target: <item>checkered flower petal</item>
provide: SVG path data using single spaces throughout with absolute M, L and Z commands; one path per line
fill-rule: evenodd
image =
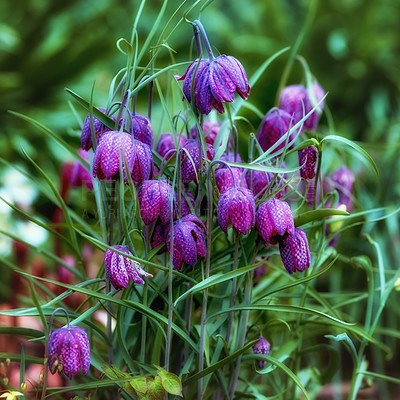
M 289 273 L 291 274 L 296 271 L 302 272 L 310 266 L 310 254 L 308 242 L 307 237 L 304 231 L 300 229 L 296 228 L 294 234 L 288 236 L 283 240 L 279 242 L 279 248 L 283 264 Z

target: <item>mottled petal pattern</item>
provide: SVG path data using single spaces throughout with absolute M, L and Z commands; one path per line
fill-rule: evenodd
M 292 235 L 294 231 L 294 220 L 289 206 L 286 202 L 273 198 L 261 204 L 258 209 L 256 215 L 256 223 L 259 234 L 264 241 L 274 245 L 280 240 L 284 239 L 288 235 Z
M 194 215 L 190 214 L 173 223 L 173 263 L 176 269 L 180 271 L 184 262 L 192 266 L 197 262 L 197 255 L 205 259 L 206 253 L 206 237 L 207 235 L 205 226 L 199 218 Z M 169 254 L 171 250 L 170 246 L 171 242 L 171 233 L 169 231 L 166 242 Z
M 288 236 L 283 240 L 279 242 L 279 247 L 282 260 L 283 263 L 288 272 L 291 274 L 297 270 L 301 272 L 310 266 L 310 254 L 307 237 L 304 231 L 300 229 L 296 228 L 294 234 Z
M 115 289 L 120 289 L 127 288 L 129 284 L 129 279 L 130 279 L 139 284 L 145 284 L 141 276 L 152 277 L 152 275 L 144 271 L 140 265 L 140 264 L 131 259 L 124 256 L 112 250 L 108 249 L 107 248 L 104 259 L 105 269 L 108 277 Z M 113 248 L 132 257 L 132 255 L 128 246 L 114 245 Z
M 87 151 L 93 148 L 91 129 L 90 119 L 90 115 L 88 115 L 85 120 L 83 126 L 81 136 L 81 148 Z M 96 141 L 98 141 L 101 135 L 110 130 L 104 125 L 97 118 L 93 117 L 93 125 Z M 98 111 L 101 111 L 102 113 L 106 113 L 106 108 L 98 108 Z
M 255 354 L 264 355 L 268 355 L 270 350 L 270 345 L 268 341 L 262 336 L 259 336 L 258 341 L 253 346 L 253 353 Z M 262 369 L 265 367 L 266 361 L 262 360 L 257 360 L 256 365 L 257 365 L 257 369 Z
M 274 177 L 274 173 L 258 170 L 248 170 L 245 177 L 246 179 L 247 187 L 251 189 L 255 197 L 260 193 L 265 194 L 265 191 Z
M 163 133 L 160 137 L 158 143 L 156 151 L 163 158 L 168 154 L 166 153 L 170 152 L 166 158 L 167 161 L 173 154 L 171 150 L 175 149 L 175 145 L 174 140 L 172 133 Z M 178 144 L 178 148 L 179 148 L 183 147 L 187 140 L 185 136 L 181 135 L 179 141 L 179 136 L 178 134 L 177 140 Z
M 257 137 L 261 147 L 265 152 L 276 143 L 280 138 L 286 134 L 290 127 L 294 125 L 294 123 L 291 124 L 291 115 L 287 112 L 281 109 L 273 108 L 263 118 L 258 131 Z M 284 148 L 286 144 L 285 140 L 275 148 L 274 152 Z M 296 132 L 293 132 L 289 137 L 287 143 L 291 142 L 295 138 Z M 292 146 L 288 148 L 292 148 Z
M 183 76 L 178 80 L 183 80 L 183 92 L 188 101 L 192 102 L 192 85 L 193 87 L 193 102 L 202 114 L 209 114 L 213 107 L 220 113 L 224 113 L 223 102 L 233 102 L 234 98 L 234 93 L 237 92 L 244 99 L 246 99 L 250 91 L 246 74 L 243 67 L 240 62 L 231 56 L 221 55 L 210 61 L 209 59 L 195 60 L 189 67 Z
M 255 223 L 255 202 L 253 193 L 249 189 L 238 187 L 234 187 L 229 189 L 219 197 L 217 209 L 217 217 L 219 225 L 224 232 L 227 232 L 229 221 L 231 222 L 233 228 L 244 234 L 248 233 L 248 230 L 253 228 Z
M 149 180 L 151 178 L 153 171 L 153 159 L 151 150 L 149 146 L 139 141 L 135 140 L 134 144 L 135 146 L 135 154 L 134 159 L 131 176 L 134 184 L 138 185 L 145 180 Z
M 318 157 L 318 149 L 314 146 L 309 146 L 305 148 L 298 151 L 299 164 L 300 167 L 301 165 L 300 174 L 303 179 L 313 179 L 316 174 L 316 165 Z
M 49 364 L 49 370 L 53 375 L 61 365 L 62 371 L 71 380 L 78 372 L 80 369 L 85 375 L 88 373 L 90 365 L 90 347 L 87 335 L 85 330 L 76 326 L 72 326 L 68 325 L 68 327 L 54 330 L 51 333 L 48 344 Z
M 153 132 L 149 118 L 143 116 L 136 113 L 132 117 L 130 125 L 130 131 L 134 136 L 138 140 L 143 143 L 147 144 L 151 149 L 153 146 L 154 137 Z

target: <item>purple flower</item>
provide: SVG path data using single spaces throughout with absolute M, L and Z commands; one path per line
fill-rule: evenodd
M 199 171 L 201 165 L 204 159 L 202 148 L 201 151 L 201 163 L 199 156 L 199 145 L 195 139 L 189 139 L 181 148 L 181 159 L 182 183 L 188 183 L 195 179 Z M 207 149 L 207 159 L 212 160 L 215 154 L 214 148 L 210 145 L 206 143 Z
M 135 139 L 139 140 L 139 141 L 148 145 L 150 149 L 153 147 L 153 143 L 154 139 L 153 132 L 149 118 L 143 116 L 136 113 L 132 117 L 130 125 L 130 132 L 134 135 Z
M 145 224 L 148 225 L 155 221 L 159 216 L 162 223 L 166 224 L 171 220 L 170 207 L 170 199 L 172 195 L 172 187 L 167 181 L 144 180 L 138 189 L 138 200 L 139 200 L 141 216 Z
M 205 227 L 201 220 L 193 214 L 190 214 L 173 223 L 173 264 L 178 271 L 180 271 L 184 262 L 193 267 L 197 260 L 197 255 L 205 259 L 206 253 L 206 240 L 207 232 Z M 171 230 L 169 232 L 166 241 L 168 253 L 170 253 Z
M 237 186 L 247 188 L 247 182 L 243 179 L 244 169 L 236 167 L 227 168 L 225 165 L 221 164 L 216 170 L 214 174 L 215 182 L 220 193 L 223 194 L 227 190 L 232 187 Z M 230 162 L 235 162 L 235 157 L 234 153 L 228 153 L 221 156 L 220 160 Z M 241 155 L 237 155 L 236 163 L 242 163 Z
M 283 240 L 279 242 L 279 248 L 282 260 L 285 267 L 290 274 L 291 274 L 297 270 L 301 272 L 310 266 L 310 254 L 307 237 L 304 231 L 301 229 L 296 228 L 293 234 L 288 236 Z
M 88 189 L 93 190 L 93 186 L 91 174 L 89 170 L 85 167 L 77 160 L 75 160 L 72 167 L 71 176 L 71 185 L 75 187 L 79 187 L 85 185 Z M 79 148 L 78 153 L 83 159 L 89 163 L 89 155 L 87 151 L 80 149 Z
M 274 173 L 257 170 L 248 170 L 245 177 L 247 185 L 252 191 L 255 197 L 262 192 L 262 195 L 264 195 L 267 188 L 274 177 Z
M 48 343 L 49 371 L 53 374 L 58 370 L 63 372 L 70 380 L 77 374 L 79 370 L 82 370 L 83 374 L 87 375 L 90 365 L 90 347 L 88 338 L 85 330 L 76 326 L 72 326 L 68 325 L 67 327 L 54 330 L 51 333 Z
M 338 204 L 345 204 L 347 211 L 351 210 L 353 203 L 352 197 L 353 187 L 355 176 L 352 171 L 350 171 L 346 166 L 342 166 L 331 175 L 330 178 L 333 188 L 337 190 L 339 195 L 339 199 Z
M 233 228 L 244 234 L 248 233 L 248 230 L 253 228 L 255 223 L 255 201 L 253 193 L 249 189 L 238 187 L 234 187 L 229 189 L 219 197 L 217 209 L 217 217 L 219 225 L 224 232 L 227 232 L 229 220 L 231 223 Z
M 261 147 L 262 147 L 263 151 L 267 151 L 271 147 L 283 136 L 286 134 L 289 129 L 289 127 L 293 127 L 294 123 L 293 122 L 290 114 L 283 110 L 277 108 L 273 108 L 265 115 L 259 127 L 257 137 Z M 286 140 L 284 140 L 273 152 L 277 151 L 284 148 L 286 144 Z M 288 144 L 295 138 L 296 132 L 293 132 L 289 137 L 287 141 Z
M 81 149 L 88 151 L 93 147 L 91 130 L 90 119 L 90 115 L 88 115 L 85 120 L 83 126 L 81 136 Z M 96 141 L 98 141 L 102 134 L 110 130 L 103 124 L 103 123 L 93 116 L 93 125 Z M 107 113 L 105 108 L 98 108 L 98 112 L 99 111 L 103 113 Z
M 120 161 L 122 166 L 124 181 L 128 182 L 127 174 L 125 170 L 125 165 L 124 158 L 128 168 L 128 172 L 132 177 L 134 184 L 137 185 L 143 181 L 150 178 L 152 171 L 153 161 L 150 148 L 145 144 L 135 139 L 129 133 L 118 131 L 110 131 L 103 135 L 94 154 L 93 167 L 93 175 L 101 180 L 106 179 L 119 180 L 119 173 Z M 122 153 L 124 157 L 119 157 Z
M 291 210 L 289 206 L 286 202 L 273 198 L 264 203 L 260 204 L 256 214 L 256 223 L 258 231 L 263 240 L 271 244 L 275 244 L 279 241 L 284 239 L 288 235 L 292 235 L 294 232 L 294 222 Z
M 221 125 L 222 124 L 216 123 L 215 123 L 209 120 L 205 120 L 202 125 L 202 129 L 204 137 L 206 143 L 213 145 L 219 132 Z M 193 126 L 190 131 L 190 136 L 192 139 L 196 139 L 197 135 L 197 127 Z M 228 149 L 231 150 L 232 148 L 232 138 L 233 137 L 229 136 L 228 143 Z
M 282 91 L 280 96 L 279 107 L 287 112 L 292 116 L 293 114 L 293 121 L 292 125 L 296 124 L 316 106 L 320 100 L 324 97 L 325 93 L 321 86 L 318 83 L 314 82 L 309 93 L 303 85 L 292 85 L 284 88 Z M 304 121 L 303 128 L 312 131 L 314 130 L 318 124 L 324 103 L 324 102 Z
M 256 354 L 268 356 L 270 349 L 270 345 L 268 341 L 262 336 L 259 336 L 258 341 L 253 346 L 253 353 Z M 257 369 L 262 369 L 265 367 L 266 361 L 264 360 L 257 360 L 256 363 Z
M 246 99 L 250 91 L 246 74 L 243 67 L 240 62 L 231 56 L 222 55 L 212 59 L 195 60 L 189 67 L 183 76 L 177 80 L 183 80 L 183 92 L 189 102 L 192 102 L 192 82 L 193 84 L 193 102 L 202 114 L 209 114 L 213 107 L 220 113 L 224 113 L 223 102 L 233 102 L 235 90 L 244 99 Z
M 156 248 L 157 247 L 162 244 L 165 244 L 166 242 L 167 233 L 169 232 L 169 224 L 166 226 L 161 223 L 158 221 L 156 221 L 154 227 L 153 231 L 150 238 L 150 244 L 152 249 Z M 161 254 L 165 252 L 166 250 L 165 246 L 156 254 Z
M 298 156 L 299 162 L 299 166 L 303 166 L 300 170 L 300 174 L 303 179 L 313 179 L 316 174 L 316 165 L 318 157 L 318 149 L 314 146 L 309 146 L 305 148 L 298 151 Z
M 163 133 L 160 137 L 158 143 L 156 151 L 163 159 L 169 151 L 175 149 L 174 139 L 173 138 L 172 133 Z M 178 149 L 179 148 L 183 147 L 187 140 L 182 134 L 179 141 L 178 145 Z M 173 155 L 172 152 L 171 152 L 166 159 L 167 160 Z M 178 137 L 179 139 L 179 134 Z
M 129 279 L 138 284 L 145 284 L 141 276 L 148 277 L 152 277 L 152 275 L 143 270 L 139 263 L 131 259 L 121 255 L 112 250 L 108 249 L 105 252 L 104 262 L 107 275 L 115 289 L 120 289 L 127 288 L 129 283 Z M 130 256 L 133 256 L 128 246 L 114 245 L 113 248 Z

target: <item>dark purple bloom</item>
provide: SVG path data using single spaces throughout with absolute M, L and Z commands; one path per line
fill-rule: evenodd
M 154 139 L 153 132 L 149 118 L 143 116 L 136 113 L 132 117 L 130 125 L 130 131 L 134 136 L 138 140 L 143 143 L 147 144 L 151 148 L 153 147 L 153 143 Z
M 152 277 L 152 275 L 143 270 L 143 269 L 139 263 L 131 259 L 121 255 L 112 250 L 108 249 L 105 252 L 104 262 L 107 275 L 115 289 L 120 289 L 127 288 L 129 283 L 129 279 L 138 284 L 145 284 L 141 276 L 148 277 Z M 114 245 L 113 248 L 130 256 L 133 256 L 128 246 Z
M 248 230 L 253 228 L 255 223 L 255 201 L 253 193 L 249 189 L 238 187 L 234 187 L 229 189 L 219 197 L 217 209 L 217 217 L 219 225 L 224 232 L 227 232 L 229 221 L 231 222 L 233 228 L 244 234 L 248 233 Z
M 216 123 L 215 123 L 209 120 L 206 120 L 203 122 L 202 129 L 204 137 L 206 143 L 213 145 L 219 132 L 221 125 L 222 124 Z M 190 135 L 192 139 L 196 139 L 197 135 L 197 128 L 195 125 L 190 131 Z M 232 138 L 233 137 L 229 136 L 228 143 L 228 149 L 231 150 L 232 148 Z
M 353 203 L 352 197 L 353 187 L 355 176 L 352 171 L 350 171 L 346 166 L 342 166 L 331 175 L 330 178 L 333 188 L 337 190 L 339 195 L 339 199 L 338 204 L 342 204 L 346 205 L 347 211 L 351 210 Z
M 262 336 L 259 336 L 258 341 L 253 346 L 253 350 L 254 354 L 265 355 L 266 357 L 269 353 L 270 349 L 270 345 L 268 341 Z M 262 369 L 265 367 L 266 361 L 264 360 L 258 360 L 256 361 L 257 369 Z
M 212 59 L 207 59 L 197 60 L 192 63 L 182 77 L 177 80 L 183 80 L 183 92 L 188 101 L 192 102 L 192 82 L 193 84 L 193 102 L 202 114 L 209 114 L 213 107 L 220 113 L 224 113 L 223 102 L 233 102 L 235 90 L 244 99 L 246 99 L 250 91 L 246 74 L 240 62 L 231 56 L 222 55 Z M 195 74 L 194 81 L 193 81 L 193 74 Z
M 159 216 L 162 223 L 166 224 L 171 220 L 170 207 L 170 199 L 172 195 L 172 186 L 166 181 L 144 180 L 138 189 L 138 200 L 139 200 L 141 216 L 145 224 L 148 225 L 155 221 Z
M 181 148 L 181 161 L 182 183 L 188 183 L 192 181 L 192 180 L 196 180 L 196 177 L 199 172 L 200 166 L 204 159 L 202 148 L 201 151 L 201 163 L 199 156 L 199 145 L 195 139 L 189 139 Z M 207 159 L 212 160 L 215 154 L 214 148 L 210 145 L 206 143 L 207 149 Z M 190 156 L 189 158 L 188 153 Z
M 175 149 L 175 145 L 174 140 L 172 133 L 163 133 L 160 137 L 158 143 L 156 152 L 163 158 L 164 158 L 169 151 Z M 180 138 L 178 145 L 178 148 L 181 148 L 187 141 L 186 137 L 183 135 L 181 135 Z M 174 153 L 170 152 L 166 159 L 168 160 L 173 154 Z M 178 142 L 179 136 L 179 135 L 178 135 L 177 140 Z
M 207 232 L 205 227 L 201 220 L 196 215 L 190 214 L 174 222 L 173 227 L 173 264 L 178 271 L 180 271 L 184 262 L 193 267 L 197 260 L 197 255 L 205 259 L 206 253 L 206 240 Z M 169 231 L 166 242 L 168 251 L 170 254 L 171 231 Z
M 248 170 L 245 177 L 247 185 L 252 191 L 255 197 L 262 192 L 262 195 L 264 195 L 267 188 L 274 177 L 274 173 L 257 170 Z
M 300 169 L 300 174 L 302 178 L 307 179 L 313 179 L 316 174 L 316 165 L 318 157 L 318 149 L 314 146 L 310 146 L 303 149 L 299 150 L 298 155 L 299 162 L 299 166 L 305 165 Z
M 275 244 L 279 241 L 284 239 L 285 237 L 294 233 L 294 222 L 291 210 L 289 206 L 286 202 L 273 198 L 264 203 L 260 204 L 256 214 L 256 223 L 258 231 L 263 240 L 271 244 Z
M 294 125 L 298 122 L 313 109 L 324 96 L 325 92 L 318 83 L 314 82 L 309 93 L 303 85 L 292 85 L 284 88 L 281 93 L 280 98 L 279 107 L 287 112 L 292 116 L 293 114 L 293 121 L 292 125 Z M 303 128 L 313 131 L 318 124 L 324 103 L 324 102 L 304 121 Z
M 289 129 L 289 127 L 293 127 L 294 123 L 293 122 L 290 114 L 283 110 L 277 108 L 273 108 L 265 115 L 259 127 L 257 137 L 261 147 L 262 147 L 263 151 L 267 151 L 271 147 L 281 138 L 286 134 Z M 286 140 L 285 140 L 273 151 L 275 152 L 279 150 L 284 148 L 286 144 Z M 295 138 L 296 132 L 292 132 L 287 141 L 288 144 Z
M 71 176 L 71 185 L 75 187 L 79 187 L 85 185 L 88 189 L 93 190 L 92 176 L 89 170 L 85 167 L 77 160 L 75 160 L 72 167 Z M 83 159 L 89 163 L 89 155 L 87 151 L 80 149 L 79 148 L 78 153 Z
M 296 228 L 293 234 L 288 236 L 283 240 L 279 242 L 279 248 L 282 260 L 285 267 L 290 274 L 291 274 L 297 270 L 301 272 L 310 266 L 310 254 L 307 237 L 304 231 L 300 229 Z
M 166 226 L 161 223 L 162 222 L 156 221 L 154 227 L 153 231 L 150 238 L 150 244 L 152 249 L 156 248 L 157 247 L 162 244 L 166 244 L 166 238 L 170 228 L 169 229 L 169 224 Z M 167 250 L 164 246 L 157 254 L 161 254 Z
M 238 186 L 242 187 L 247 188 L 247 184 L 243 176 L 245 169 L 237 167 L 233 167 L 232 166 L 230 170 L 226 165 L 221 164 L 216 170 L 214 174 L 215 182 L 219 190 L 220 194 L 222 194 L 231 187 Z M 235 157 L 234 153 L 228 153 L 221 156 L 220 160 L 228 162 L 235 162 Z M 236 160 L 237 163 L 242 163 L 242 159 L 238 153 Z
M 49 369 L 53 375 L 57 370 L 63 372 L 70 380 L 77 374 L 79 370 L 82 370 L 83 374 L 87 375 L 90 365 L 90 347 L 88 338 L 85 330 L 76 326 L 69 325 L 65 328 L 56 329 L 52 331 L 48 343 Z
M 145 180 L 149 180 L 152 176 L 153 170 L 153 158 L 151 150 L 149 146 L 139 141 L 135 140 L 135 156 L 134 158 L 132 174 L 131 173 L 133 184 L 137 185 Z
M 83 126 L 81 136 L 81 149 L 88 151 L 93 147 L 91 130 L 90 119 L 90 115 L 88 115 L 85 120 Z M 93 116 L 93 124 L 96 141 L 98 141 L 102 134 L 110 130 L 103 124 L 103 123 Z M 107 113 L 105 108 L 99 108 L 97 109 L 103 113 Z

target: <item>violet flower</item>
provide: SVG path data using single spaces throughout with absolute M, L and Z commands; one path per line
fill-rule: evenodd
M 144 116 L 135 113 L 132 117 L 130 123 L 130 132 L 134 135 L 135 139 L 139 140 L 139 141 L 148 145 L 150 149 L 153 147 L 154 136 L 150 121 L 150 119 Z
M 86 151 L 90 150 L 93 146 L 92 139 L 90 119 L 90 115 L 87 115 L 83 125 L 81 136 L 81 148 Z M 108 131 L 110 131 L 103 123 L 93 116 L 93 125 L 96 141 L 98 141 L 102 134 Z M 106 113 L 106 109 L 101 107 L 97 109 L 103 113 Z
M 314 146 L 309 146 L 305 148 L 298 151 L 298 156 L 299 162 L 299 166 L 302 166 L 300 170 L 300 174 L 303 179 L 313 179 L 316 174 L 316 167 L 318 156 L 318 149 Z
M 305 233 L 302 229 L 296 228 L 293 234 L 288 236 L 283 240 L 279 241 L 279 248 L 282 260 L 285 267 L 290 274 L 296 271 L 303 271 L 310 266 L 310 254 L 308 242 L 307 237 Z
M 253 353 L 255 354 L 264 355 L 268 355 L 270 350 L 270 345 L 268 341 L 262 336 L 259 336 L 258 341 L 253 346 Z M 266 361 L 264 360 L 257 360 L 256 363 L 257 369 L 262 369 L 265 367 Z
M 87 375 L 90 365 L 90 346 L 86 331 L 82 328 L 68 325 L 67 327 L 54 330 L 51 333 L 48 343 L 49 370 L 54 375 L 56 371 L 63 372 L 70 380 L 77 374 L 79 370 L 82 370 L 83 374 Z
M 165 133 L 161 134 L 158 142 L 156 151 L 163 159 L 169 151 L 175 149 L 175 145 L 172 133 L 167 132 L 169 133 Z M 178 147 L 179 148 L 183 147 L 186 142 L 187 142 L 187 138 L 183 135 L 181 135 L 179 140 Z M 166 160 L 167 160 L 173 155 L 172 152 L 167 156 Z M 179 136 L 178 134 L 177 139 L 178 141 Z

